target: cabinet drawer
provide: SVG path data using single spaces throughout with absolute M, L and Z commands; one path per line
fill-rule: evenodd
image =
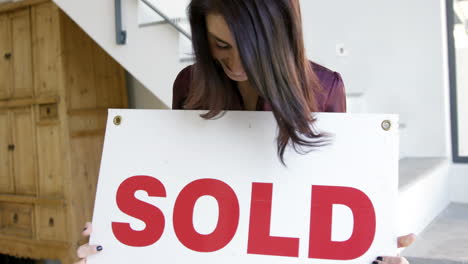
M 62 206 L 40 206 L 38 211 L 39 217 L 38 215 L 39 226 L 38 235 L 40 240 L 65 241 L 67 237 L 65 231 L 66 231 L 65 218 L 66 213 L 65 212 L 66 208 Z
M 0 233 L 2 234 L 16 236 L 31 238 L 33 235 L 33 206 L 25 204 L 5 203 L 0 203 Z

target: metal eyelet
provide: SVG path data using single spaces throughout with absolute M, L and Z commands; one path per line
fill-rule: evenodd
M 116 126 L 117 126 L 121 125 L 122 119 L 122 117 L 120 116 L 115 116 L 113 121 Z
M 382 129 L 386 131 L 390 131 L 392 126 L 392 124 L 390 120 L 384 120 L 381 125 Z

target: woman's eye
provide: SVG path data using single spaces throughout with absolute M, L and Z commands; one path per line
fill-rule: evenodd
M 216 45 L 218 48 L 223 49 L 228 49 L 231 47 L 229 45 L 217 42 Z

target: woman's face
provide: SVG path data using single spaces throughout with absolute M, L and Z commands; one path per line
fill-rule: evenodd
M 243 68 L 239 55 L 237 45 L 229 28 L 225 20 L 221 15 L 214 14 L 210 14 L 206 16 L 208 35 L 208 39 L 212 55 L 222 66 L 227 76 L 234 81 L 240 82 L 247 81 L 248 78 Z

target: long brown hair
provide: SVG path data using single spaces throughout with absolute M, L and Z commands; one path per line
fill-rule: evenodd
M 192 88 L 189 93 L 185 108 L 190 109 L 203 109 L 209 111 L 201 117 L 208 119 L 216 118 L 226 110 L 240 110 L 237 103 L 239 99 L 236 83 L 228 78 L 219 64 L 212 55 L 208 39 L 206 16 L 210 13 L 222 15 L 226 21 L 233 35 L 239 50 L 239 54 L 243 67 L 252 86 L 263 99 L 270 104 L 279 128 L 277 140 L 277 149 L 280 160 L 284 164 L 284 152 L 289 142 L 297 153 L 306 153 L 315 148 L 323 145 L 325 136 L 315 131 L 313 126 L 315 119 L 311 113 L 318 111 L 316 95 L 321 90 L 319 82 L 305 53 L 299 0 L 192 0 L 188 8 L 189 19 L 191 26 L 196 63 L 194 67 Z

